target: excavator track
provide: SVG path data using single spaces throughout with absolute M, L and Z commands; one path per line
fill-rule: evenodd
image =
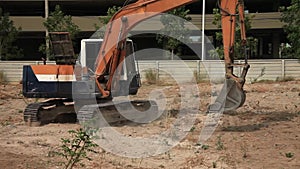
M 108 126 L 108 124 L 125 121 L 130 121 L 140 123 L 148 123 L 158 118 L 159 114 L 158 107 L 155 101 L 141 100 L 134 100 L 136 101 L 116 102 L 111 102 L 88 105 L 83 106 L 77 113 L 77 118 L 81 124 L 85 127 L 92 128 L 99 128 Z
M 44 124 L 46 124 L 52 122 L 74 122 L 74 116 L 76 120 L 76 116 L 75 111 L 72 104 L 65 105 L 67 104 L 64 103 L 68 102 L 72 102 L 72 100 L 66 99 L 52 99 L 54 100 L 49 100 L 44 102 L 32 103 L 28 105 L 25 109 L 23 114 L 25 123 L 30 126 L 38 126 Z M 69 115 L 65 116 L 64 116 L 65 118 L 62 117 L 67 114 Z
M 24 113 L 24 119 L 25 123 L 28 123 L 26 124 L 31 125 L 33 123 L 39 123 L 38 117 L 38 113 L 40 109 L 43 105 L 43 103 L 32 103 L 30 104 L 25 108 Z

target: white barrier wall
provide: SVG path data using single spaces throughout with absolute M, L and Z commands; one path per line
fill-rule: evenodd
M 216 61 L 182 60 L 162 60 L 154 61 L 150 60 L 148 61 L 138 61 L 138 65 L 141 73 L 142 80 L 145 80 L 145 74 L 146 70 L 152 69 L 158 72 L 157 78 L 161 80 L 167 80 L 172 77 L 178 81 L 191 81 L 193 77 L 193 74 L 197 73 L 200 78 L 204 80 L 208 80 L 209 78 L 216 79 L 224 77 L 224 63 L 221 61 Z M 247 82 L 257 81 L 262 80 L 275 80 L 281 78 L 288 77 L 292 77 L 296 79 L 300 79 L 300 64 L 299 60 L 249 60 L 250 68 L 247 77 Z M 0 71 L 4 76 L 5 82 L 17 82 L 21 81 L 22 77 L 22 69 L 23 65 L 38 64 L 44 64 L 40 61 L 0 61 Z M 241 71 L 241 68 L 236 68 L 234 72 L 238 75 Z M 48 62 L 48 64 L 54 64 L 54 62 Z M 235 61 L 237 63 L 241 61 Z

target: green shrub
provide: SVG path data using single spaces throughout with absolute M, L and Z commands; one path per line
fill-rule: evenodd
M 207 82 L 209 81 L 207 77 L 207 75 L 199 74 L 198 73 L 195 69 L 195 71 L 193 73 L 194 78 L 196 82 L 196 83 Z
M 145 77 L 148 84 L 156 84 L 158 80 L 157 77 L 157 71 L 156 71 L 152 69 L 149 69 L 145 71 Z
M 296 79 L 293 77 L 288 76 L 286 77 L 277 77 L 276 80 L 278 82 L 282 82 L 293 81 Z
M 95 134 L 96 130 L 94 131 L 85 131 L 81 128 L 77 130 L 69 130 L 68 133 L 71 134 L 71 138 L 61 138 L 61 142 L 62 144 L 59 150 L 60 151 L 50 152 L 55 154 L 56 155 L 63 157 L 65 160 L 65 162 L 63 162 L 64 166 L 64 169 L 72 169 L 78 162 L 83 168 L 84 164 L 80 162 L 84 159 L 92 160 L 92 159 L 88 157 L 88 152 L 97 153 L 94 149 L 94 148 L 98 146 L 97 144 L 93 142 L 93 136 L 89 135 L 91 134 Z
M 225 148 L 223 143 L 222 138 L 223 137 L 219 136 L 216 138 L 218 139 L 216 144 L 217 148 L 217 150 L 224 150 Z
M 285 156 L 288 158 L 293 158 L 294 157 L 294 153 L 288 152 L 289 153 L 285 153 Z
M 256 75 L 258 76 L 252 79 L 251 77 L 250 82 L 253 83 L 262 82 L 259 80 L 257 80 L 265 75 L 265 72 L 266 68 L 264 67 L 260 69 L 262 70 L 261 71 L 259 75 Z

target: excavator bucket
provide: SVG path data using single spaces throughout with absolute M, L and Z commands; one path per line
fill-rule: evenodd
M 240 88 L 237 82 L 232 79 L 226 79 L 224 85 L 221 90 L 218 96 L 213 104 L 208 107 L 208 113 L 215 112 L 221 113 L 219 112 L 221 112 L 234 110 L 240 107 L 244 104 L 246 97 L 245 93 L 241 87 Z
M 71 38 L 69 32 L 49 32 L 50 43 L 51 47 L 52 54 L 53 54 L 57 65 L 74 65 L 76 61 L 75 55 Z

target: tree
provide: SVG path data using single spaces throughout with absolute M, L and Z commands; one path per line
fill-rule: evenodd
M 188 39 L 189 32 L 188 28 L 185 27 L 186 22 L 191 20 L 191 17 L 187 16 L 190 10 L 186 10 L 185 7 L 180 7 L 168 12 L 168 15 L 162 15 L 160 19 L 161 23 L 165 26 L 160 30 L 160 34 L 157 35 L 156 38 L 157 39 L 159 44 L 162 44 L 164 48 L 169 50 L 171 53 L 171 57 L 173 60 L 174 54 L 174 53 L 178 54 L 177 51 L 178 53 L 180 49 L 179 46 L 183 43 L 180 41 L 187 41 Z M 176 18 L 178 17 L 182 18 L 180 19 Z
M 282 16 L 282 21 L 286 23 L 283 28 L 284 28 L 284 30 L 287 34 L 287 39 L 289 40 L 290 46 L 285 50 L 291 50 L 286 53 L 291 54 L 297 58 L 300 58 L 300 43 L 299 39 L 300 35 L 300 26 L 299 28 L 300 20 L 300 0 L 291 0 L 291 5 L 286 8 L 281 8 L 282 11 L 283 9 Z
M 101 24 L 94 24 L 94 25 L 96 32 L 93 36 L 98 38 L 102 38 L 104 37 L 106 25 L 108 24 L 110 20 L 116 12 L 117 13 L 121 8 L 122 7 L 113 6 L 111 7 L 109 7 L 107 11 L 107 15 L 106 16 L 102 16 L 98 18 L 98 19 L 100 23 Z
M 74 40 L 76 35 L 78 34 L 80 30 L 78 26 L 72 21 L 72 16 L 68 15 L 65 15 L 62 11 L 59 5 L 56 5 L 54 11 L 50 13 L 48 18 L 47 19 L 43 24 L 49 32 L 69 32 L 70 34 L 71 39 Z M 48 58 L 50 56 L 50 52 L 49 49 L 46 49 L 46 45 L 44 44 L 42 44 L 39 49 L 39 51 L 40 51 L 47 55 Z M 46 37 L 46 41 L 48 41 L 49 37 Z
M 98 18 L 98 19 L 100 23 L 100 25 L 105 25 L 109 23 L 110 20 L 116 12 L 118 12 L 121 8 L 122 7 L 113 6 L 111 7 L 109 7 L 106 13 L 108 14 L 106 16 L 102 16 Z M 96 30 L 101 29 L 99 28 L 102 27 L 97 24 L 93 25 L 95 26 Z
M 224 50 L 222 42 L 223 38 L 223 35 L 221 31 L 217 31 L 215 34 L 216 43 L 217 47 L 213 50 L 209 51 L 209 53 L 212 58 L 218 58 L 222 59 L 224 58 L 224 54 L 223 52 Z M 241 45 L 241 41 L 240 26 L 238 22 L 236 24 L 235 38 L 234 51 L 235 52 L 234 56 L 237 57 L 234 59 L 243 59 L 245 58 L 245 54 L 243 49 Z M 248 36 L 247 38 L 247 42 L 246 47 L 251 50 L 249 52 L 254 54 L 252 55 L 256 55 L 256 51 L 258 40 L 252 36 Z M 214 19 L 212 23 L 218 27 L 220 30 L 221 28 L 221 18 L 222 16 L 219 9 L 217 8 L 213 8 Z M 251 29 L 251 20 L 256 16 L 252 15 L 246 15 L 245 18 L 245 27 L 246 31 Z M 238 15 L 237 17 L 237 21 L 239 20 Z
M 14 43 L 16 41 L 19 31 L 21 31 L 21 27 L 17 28 L 15 27 L 13 22 L 9 17 L 9 13 L 4 13 L 1 7 L 0 9 L 0 60 L 8 60 L 15 59 L 19 58 L 23 56 L 22 51 L 22 50 L 17 47 Z

